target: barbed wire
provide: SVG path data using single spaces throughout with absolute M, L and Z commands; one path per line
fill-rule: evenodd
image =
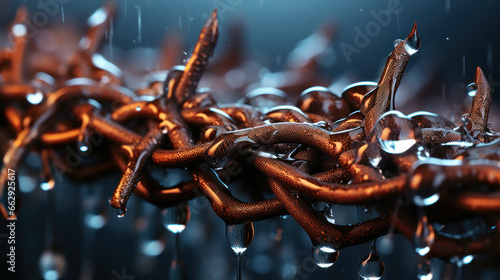
M 215 212 L 227 225 L 247 223 L 287 214 L 291 215 L 309 235 L 314 246 L 336 252 L 346 247 L 368 242 L 393 231 L 400 233 L 413 242 L 417 252 L 423 257 L 448 259 L 479 254 L 488 256 L 500 253 L 498 224 L 500 175 L 500 135 L 492 130 L 488 118 L 492 91 L 482 70 L 477 68 L 475 82 L 469 86 L 469 94 L 474 95 L 470 114 L 464 115 L 462 125 L 458 127 L 444 117 L 428 112 L 418 112 L 406 116 L 394 109 L 395 95 L 409 59 L 420 47 L 416 22 L 407 39 L 396 42 L 378 83 L 359 83 L 345 89 L 340 97 L 325 88 L 315 86 L 303 92 L 295 106 L 283 105 L 270 108 L 241 104 L 219 105 L 209 92 L 199 92 L 197 87 L 216 45 L 218 33 L 217 12 L 213 12 L 204 26 L 191 56 L 185 66 L 176 66 L 151 81 L 149 88 L 134 92 L 124 87 L 119 69 L 96 53 L 104 32 L 109 26 L 114 8 L 111 3 L 99 9 L 100 20 L 89 21 L 89 28 L 70 64 L 50 73 L 39 73 L 31 80 L 26 79 L 23 59 L 26 40 L 26 10 L 20 9 L 8 32 L 13 46 L 0 52 L 0 94 L 6 122 L 4 128 L 13 140 L 5 153 L 0 180 L 0 193 L 4 198 L 10 170 L 17 170 L 31 150 L 41 155 L 45 180 L 54 185 L 53 175 L 68 175 L 80 180 L 117 169 L 121 170 L 122 176 L 109 202 L 121 216 L 125 215 L 128 198 L 133 194 L 161 208 L 173 206 L 199 196 L 207 198 Z M 317 202 L 366 206 L 376 210 L 379 217 L 348 225 L 331 224 L 320 208 L 314 206 Z M 273 198 L 244 202 L 233 196 L 226 185 L 235 179 L 245 181 L 240 175 L 243 169 L 266 182 L 260 186 L 250 186 L 251 193 L 273 192 Z M 472 237 L 452 237 L 437 229 L 439 225 L 463 221 L 471 218 L 479 218 L 486 228 Z M 167 189 L 148 173 L 152 167 L 167 168 L 186 168 L 192 179 Z M 272 103 L 283 98 L 283 91 L 266 89 L 248 97 Z M 68 148 L 76 146 L 80 154 L 96 149 L 84 164 L 73 157 Z M 2 204 L 1 211 L 5 218 L 17 216 Z M 226 181 L 221 174 L 229 167 L 233 172 Z

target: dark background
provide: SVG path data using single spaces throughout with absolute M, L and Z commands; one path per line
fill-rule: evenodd
M 363 29 L 365 24 L 374 20 L 370 12 L 386 9 L 388 1 L 333 1 L 325 0 L 303 1 L 296 0 L 212 1 L 120 0 L 118 4 L 118 15 L 114 23 L 113 43 L 116 55 L 141 47 L 156 48 L 167 32 L 178 32 L 186 41 L 186 52 L 190 53 L 206 17 L 215 6 L 219 6 L 220 36 L 215 58 L 229 49 L 227 34 L 231 22 L 238 20 L 244 23 L 245 40 L 248 53 L 272 71 L 280 71 L 286 57 L 299 41 L 311 34 L 318 26 L 327 21 L 334 23 L 338 29 L 338 35 L 332 45 L 334 52 L 329 58 L 334 63 L 324 66 L 323 73 L 341 88 L 346 85 L 345 76 L 351 81 L 376 80 L 395 39 L 406 37 L 416 20 L 422 44 L 421 49 L 412 58 L 397 98 L 398 109 L 407 113 L 417 110 L 425 110 L 443 114 L 454 119 L 471 103 L 465 86 L 473 81 L 476 67 L 481 66 L 495 90 L 500 87 L 500 25 L 498 21 L 500 1 L 467 1 L 463 0 L 427 1 L 400 1 L 401 13 L 392 16 L 388 26 L 382 27 L 380 31 L 360 53 L 352 55 L 350 64 L 344 57 L 339 46 L 343 42 L 353 45 L 356 27 Z M 131 200 L 128 215 L 119 221 L 112 210 L 107 208 L 108 222 L 101 230 L 90 230 L 83 223 L 84 208 L 83 201 L 99 199 L 105 202 L 119 179 L 118 175 L 110 175 L 103 179 L 95 180 L 102 191 L 97 197 L 87 194 L 96 192 L 94 182 L 83 186 L 67 179 L 58 180 L 55 188 L 57 245 L 66 259 L 65 279 L 80 279 L 84 259 L 92 260 L 93 270 L 92 279 L 113 279 L 115 270 L 120 274 L 123 268 L 137 279 L 167 279 L 172 252 L 173 236 L 166 233 L 166 250 L 157 257 L 149 257 L 140 252 L 140 245 L 154 229 L 142 229 L 141 223 L 158 224 L 157 210 L 139 201 Z M 343 250 L 336 264 L 328 269 L 311 268 L 306 260 L 310 255 L 310 240 L 291 218 L 277 219 L 255 223 L 256 235 L 252 244 L 243 257 L 244 279 L 282 279 L 294 266 L 309 271 L 307 279 L 356 279 L 357 264 L 368 251 L 366 244 Z M 224 237 L 224 223 L 218 219 L 204 201 L 191 202 L 194 212 L 186 230 L 181 236 L 181 249 L 190 279 L 234 279 L 235 259 Z M 2 269 L 0 273 L 2 279 L 41 279 L 38 267 L 38 259 L 44 248 L 46 201 L 46 193 L 37 188 L 24 194 L 23 208 L 17 223 L 17 271 L 14 278 L 5 272 L 6 239 L 0 239 Z M 381 254 L 386 270 L 383 279 L 411 279 L 415 275 L 417 259 L 409 242 L 397 236 L 393 253 Z M 83 34 L 86 18 L 101 5 L 102 1 L 92 0 L 86 1 L 66 0 L 62 10 L 51 18 L 51 24 L 79 26 L 75 31 Z M 7 29 L 19 4 L 26 5 L 31 13 L 44 10 L 39 1 L 14 1 L 0 0 L 0 28 Z M 495 273 L 486 269 L 473 274 L 465 266 L 462 279 L 495 279 Z M 497 130 L 500 125 L 498 106 L 491 109 L 491 122 Z M 356 209 L 347 208 L 346 223 L 356 222 Z M 27 174 L 21 183 L 28 185 L 26 178 L 35 172 L 28 164 L 18 172 Z M 275 242 L 276 228 L 284 228 L 282 243 Z M 434 261 L 433 265 L 439 278 L 444 262 Z M 138 36 L 138 12 L 140 6 L 142 23 L 140 43 Z M 103 47 L 103 52 L 110 60 L 108 48 Z M 0 43 L 6 41 L 5 33 L 1 33 Z M 494 91 L 494 104 L 500 102 Z M 2 220 L 0 233 L 6 231 Z

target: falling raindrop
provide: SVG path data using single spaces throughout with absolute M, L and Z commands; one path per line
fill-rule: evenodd
M 55 252 L 51 250 L 47 250 L 40 256 L 39 263 L 39 269 L 43 279 L 48 280 L 56 280 L 61 278 L 65 271 L 66 265 L 66 261 L 63 255 L 59 253 Z
M 431 223 L 429 225 L 427 217 L 424 213 L 421 213 L 420 216 L 415 233 L 413 240 L 414 247 L 416 252 L 421 256 L 425 256 L 430 250 L 430 248 L 434 242 L 435 234 L 434 228 Z
M 339 252 L 332 248 L 325 246 L 318 246 L 314 247 L 313 245 L 312 250 L 312 255 L 314 260 L 317 265 L 318 266 L 322 268 L 327 268 L 331 266 L 335 263 L 338 258 L 339 254 Z
M 65 6 L 61 5 L 61 12 L 62 22 L 64 23 L 65 22 L 65 18 L 64 7 Z
M 237 257 L 237 272 L 236 279 L 241 280 L 241 257 L 248 247 L 253 239 L 254 233 L 254 229 L 252 221 L 247 223 L 232 225 L 226 225 L 226 239 L 231 248 L 235 253 Z
M 178 233 L 182 232 L 185 228 L 190 219 L 190 214 L 189 205 L 186 203 L 181 203 L 177 205 L 163 210 L 162 213 L 162 217 L 163 223 L 165 228 L 174 233 Z
M 141 43 L 142 39 L 142 17 L 141 6 L 139 5 L 137 6 L 138 14 L 138 35 L 137 39 L 138 43 Z
M 431 280 L 433 277 L 433 275 L 431 267 L 431 261 L 426 259 L 422 258 L 419 262 L 417 266 L 417 279 L 422 280 Z
M 141 112 L 141 107 L 139 106 L 138 106 L 134 109 L 139 112 L 140 110 Z
M 362 279 L 367 280 L 377 280 L 381 278 L 384 272 L 384 265 L 377 252 L 375 246 L 375 241 L 372 241 L 370 245 L 370 251 L 368 255 L 363 259 L 358 266 L 358 274 Z
M 109 30 L 109 34 L 108 38 L 109 42 L 108 41 L 109 45 L 110 59 L 112 61 L 114 60 L 113 49 L 114 26 L 113 21 L 114 23 L 113 17 L 111 17 L 110 22 Z
M 466 66 L 465 68 L 466 64 L 466 59 L 465 54 L 464 52 L 462 59 L 462 64 L 463 68 L 462 66 L 463 70 L 462 68 L 463 72 L 463 73 L 464 78 L 466 74 L 465 72 Z

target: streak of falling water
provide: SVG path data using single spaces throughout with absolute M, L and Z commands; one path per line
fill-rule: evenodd
M 463 69 L 463 75 L 465 78 L 465 61 L 466 63 L 465 56 L 465 52 L 462 59 Z
M 396 14 L 397 23 L 398 33 L 400 32 L 400 28 L 399 15 L 399 11 L 397 11 Z
M 61 5 L 61 12 L 62 22 L 65 22 L 65 20 L 64 7 L 65 6 Z
M 128 9 L 127 10 L 128 4 L 128 0 L 124 0 L 124 17 L 127 17 L 127 13 Z
M 364 280 L 376 280 L 381 279 L 384 272 L 384 265 L 378 254 L 375 246 L 376 242 L 375 240 L 370 243 L 370 251 L 368 255 L 359 263 L 358 268 L 358 275 Z
M 142 31 L 141 33 L 142 27 L 142 19 L 141 6 L 137 6 L 138 14 L 138 40 L 137 38 L 138 43 L 141 43 L 142 39 Z
M 109 39 L 110 57 L 111 61 L 115 60 L 114 59 L 113 52 L 113 37 L 114 31 L 113 18 L 112 16 L 110 20 L 109 35 Z
M 450 11 L 450 0 L 445 0 L 445 9 L 446 11 Z
M 487 47 L 487 66 L 490 71 L 493 71 L 493 44 L 490 42 Z
M 178 19 L 180 19 L 178 21 L 179 25 L 179 29 L 182 29 L 182 21 L 181 16 L 180 14 Z

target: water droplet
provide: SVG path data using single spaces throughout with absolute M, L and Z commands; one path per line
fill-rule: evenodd
M 48 191 L 53 189 L 55 185 L 55 183 L 53 179 L 48 180 L 47 182 L 43 182 L 40 184 L 40 188 L 45 191 Z
M 245 104 L 247 104 L 260 109 L 265 112 L 270 108 L 281 105 L 286 105 L 288 97 L 286 93 L 278 89 L 271 87 L 265 87 L 259 88 L 253 90 L 246 94 L 245 100 Z
M 127 210 L 125 209 L 127 208 L 118 208 L 117 211 L 117 217 L 119 218 L 123 218 L 125 215 Z
M 412 31 L 408 37 L 405 41 L 405 50 L 411 55 L 412 55 L 417 52 L 420 46 L 420 40 L 417 31 L 417 27 L 416 22 L 412 30 Z
M 166 127 L 165 126 L 162 130 L 162 134 L 167 134 L 168 132 L 168 128 Z
M 363 259 L 358 266 L 358 274 L 362 279 L 367 280 L 377 280 L 381 278 L 384 272 L 384 265 L 377 252 L 375 248 L 371 246 L 369 254 Z
M 281 105 L 273 107 L 265 114 L 265 118 L 267 118 L 275 122 L 293 122 L 297 123 L 306 122 L 310 123 L 311 119 L 304 113 L 295 106 L 285 105 Z
M 17 37 L 22 37 L 26 35 L 28 30 L 24 24 L 14 24 L 12 27 L 12 34 Z
M 246 136 L 247 132 L 245 131 L 238 131 L 234 132 L 229 132 L 216 139 L 210 147 L 206 150 L 205 161 L 210 167 L 214 169 L 219 170 L 223 168 L 230 163 L 233 158 L 236 157 L 237 153 L 243 153 L 255 143 L 253 140 Z M 268 136 L 273 138 L 272 131 Z M 266 137 L 266 135 L 262 135 L 262 138 Z M 269 137 L 269 142 L 271 140 Z
M 28 102 L 34 105 L 41 103 L 43 101 L 43 97 L 44 97 L 42 92 L 40 91 L 38 91 L 34 93 L 30 93 L 26 95 L 26 98 Z
M 472 97 L 476 95 L 477 89 L 477 85 L 476 83 L 472 83 L 468 85 L 467 88 L 468 95 Z
M 408 118 L 399 111 L 389 111 L 381 116 L 375 125 L 372 132 L 378 139 L 381 148 L 386 152 L 392 154 L 401 154 L 407 151 L 414 146 L 418 142 L 423 141 L 422 133 L 416 122 Z
M 394 247 L 393 234 L 388 234 L 380 238 L 379 247 L 378 245 L 378 250 L 381 254 L 385 255 L 389 255 L 390 254 L 394 251 Z
M 141 107 L 139 106 L 138 106 L 134 109 L 137 111 L 141 111 Z
M 337 95 L 332 92 L 327 88 L 319 86 L 315 86 L 307 89 L 300 94 L 296 107 L 304 112 L 317 114 L 323 116 L 332 120 L 333 121 L 349 116 L 350 110 L 349 105 L 341 97 Z
M 86 214 L 84 218 L 85 224 L 90 228 L 95 229 L 99 229 L 103 227 L 106 223 L 106 217 L 102 215 L 98 214 L 88 213 L 90 214 Z
M 393 46 L 395 47 L 403 41 L 402 39 L 397 39 L 393 42 Z
M 409 195 L 413 198 L 413 202 L 420 207 L 424 207 L 432 205 L 439 201 L 440 197 L 440 191 L 444 182 L 446 181 L 446 174 L 441 171 L 440 166 L 432 163 L 421 162 L 415 167 L 409 179 L 409 188 L 410 186 Z
M 467 125 L 469 123 L 470 119 L 470 114 L 468 113 L 464 113 L 466 114 L 463 114 L 461 118 L 461 122 L 465 125 Z
M 430 250 L 430 248 L 434 242 L 435 232 L 433 226 L 428 223 L 427 215 L 421 214 L 417 226 L 415 234 L 413 240 L 415 251 L 421 256 L 425 256 Z
M 49 250 L 48 251 L 44 251 L 39 260 L 39 269 L 43 279 L 48 280 L 56 280 L 61 278 L 65 271 L 66 265 L 66 261 L 63 255 Z
M 451 39 L 448 37 L 446 37 L 446 41 L 449 41 Z
M 157 256 L 161 254 L 164 250 L 165 246 L 165 242 L 161 240 L 150 240 L 146 241 L 143 241 L 141 245 L 141 250 L 145 255 L 150 256 Z
M 78 142 L 77 144 L 80 151 L 85 153 L 85 152 L 89 151 L 89 148 L 88 143 L 82 142 Z
M 237 254 L 242 254 L 248 247 L 253 239 L 254 233 L 254 227 L 252 222 L 247 223 L 232 225 L 226 225 L 226 239 L 230 246 L 233 251 Z
M 417 279 L 422 280 L 430 280 L 433 278 L 433 274 L 431 268 L 431 262 L 432 261 L 423 259 L 421 260 L 420 260 L 417 266 Z
M 178 233 L 182 232 L 185 228 L 190 219 L 190 212 L 189 205 L 184 202 L 172 207 L 162 210 L 162 220 L 165 228 L 174 233 Z
M 327 221 L 332 224 L 335 224 L 335 213 L 333 205 L 331 205 L 324 210 L 324 215 Z
M 323 268 L 327 268 L 331 266 L 335 263 L 338 258 L 339 254 L 340 253 L 332 248 L 324 246 L 315 246 L 317 247 L 312 247 L 312 255 L 315 262 L 319 267 Z

